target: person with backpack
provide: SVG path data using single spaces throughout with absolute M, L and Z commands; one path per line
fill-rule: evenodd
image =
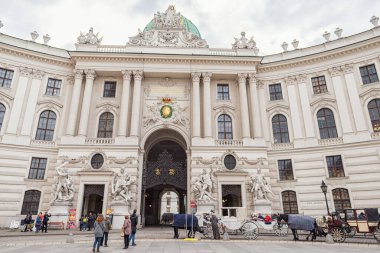
M 132 246 L 136 246 L 135 239 L 137 229 L 138 221 L 137 210 L 135 209 L 134 208 L 133 213 L 130 218 L 131 222 L 131 233 L 129 238 L 129 242 L 130 240 Z

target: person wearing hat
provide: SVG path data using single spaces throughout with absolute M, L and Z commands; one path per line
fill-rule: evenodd
M 214 239 L 218 240 L 220 239 L 220 235 L 218 223 L 219 219 L 216 216 L 213 210 L 211 210 L 211 219 L 210 219 L 212 227 L 213 233 L 213 235 Z

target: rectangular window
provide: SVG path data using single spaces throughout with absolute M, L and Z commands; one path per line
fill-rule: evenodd
M 244 206 L 242 204 L 242 194 L 241 185 L 222 185 L 222 215 L 225 216 L 233 217 L 237 217 L 237 210 L 236 208 Z
M 287 159 L 285 160 L 278 160 L 279 177 L 281 181 L 286 180 L 294 180 L 293 170 L 292 165 L 291 159 Z
M 112 82 L 108 81 L 109 82 L 105 82 L 104 86 L 104 90 L 103 97 L 115 97 L 116 91 L 116 82 Z
M 270 100 L 272 101 L 275 100 L 281 100 L 283 99 L 281 85 L 280 83 L 276 84 L 273 84 L 269 85 Z
M 359 68 L 363 84 L 367 84 L 377 82 L 379 81 L 375 65 L 373 64 L 365 66 Z
M 55 79 L 49 78 L 48 81 L 47 85 L 46 92 L 45 94 L 51 96 L 59 96 L 60 94 L 62 80 Z
M 230 100 L 229 93 L 229 85 L 227 84 L 218 84 L 217 87 L 217 99 L 220 100 Z
M 314 94 L 319 94 L 328 92 L 328 91 L 326 83 L 325 76 L 318 76 L 320 77 L 315 77 L 311 78 L 313 89 Z
M 37 158 L 33 157 L 32 159 L 28 178 L 31 179 L 40 179 L 40 180 L 44 179 L 44 176 L 47 164 L 47 158 Z
M 10 88 L 14 72 L 15 71 L 11 70 L 0 68 L 0 87 Z
M 343 166 L 342 159 L 340 155 L 335 155 L 337 156 L 326 156 L 326 160 L 328 168 L 329 176 L 330 177 L 344 177 L 345 175 Z

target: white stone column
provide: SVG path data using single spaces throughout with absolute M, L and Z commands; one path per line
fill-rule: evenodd
M 201 73 L 193 73 L 191 74 L 192 80 L 192 92 L 192 124 L 192 129 L 193 137 L 200 137 L 200 94 L 199 85 Z
M 249 84 L 250 90 L 251 104 L 251 114 L 253 122 L 253 134 L 254 138 L 263 138 L 261 126 L 260 111 L 258 93 L 257 86 L 257 82 L 256 78 L 254 74 L 249 74 Z
M 123 72 L 122 70 L 123 78 L 123 84 L 121 100 L 120 116 L 119 120 L 118 135 L 119 136 L 125 137 L 127 135 L 128 117 L 129 102 L 130 92 L 130 82 L 132 74 L 132 71 L 124 70 Z
M 250 130 L 249 117 L 248 108 L 247 95 L 246 86 L 247 74 L 243 73 L 239 73 L 238 76 L 240 101 L 241 125 L 242 123 L 242 135 L 243 139 L 250 138 Z
M 81 112 L 79 130 L 78 135 L 81 136 L 87 136 L 88 123 L 90 111 L 91 102 L 92 98 L 93 83 L 96 75 L 94 70 L 85 70 L 86 77 L 86 81 L 83 99 L 82 108 Z
M 203 83 L 203 115 L 204 137 L 207 138 L 212 138 L 212 125 L 211 112 L 212 114 L 211 105 L 210 83 L 211 79 L 212 73 L 202 73 Z
M 28 94 L 27 103 L 24 118 L 22 127 L 21 131 L 21 135 L 30 136 L 31 134 L 32 127 L 34 118 L 39 116 L 40 115 L 35 115 L 36 111 L 35 112 L 36 107 L 43 76 L 45 75 L 45 73 L 41 71 L 33 71 L 30 91 Z M 34 138 L 33 134 L 32 134 L 31 138 Z
M 11 134 L 16 135 L 19 122 L 25 98 L 25 94 L 28 86 L 29 78 L 31 75 L 33 70 L 32 69 L 24 68 L 20 68 L 20 75 L 16 90 L 14 97 L 14 100 L 9 119 L 8 124 L 6 131 L 7 134 Z
M 72 90 L 72 95 L 71 99 L 69 115 L 67 128 L 66 133 L 67 135 L 74 136 L 75 132 L 75 129 L 78 115 L 78 111 L 80 100 L 83 76 L 83 70 L 75 70 L 75 77 L 74 86 Z
M 144 160 L 144 156 L 145 152 L 144 150 L 140 150 L 138 157 L 138 176 L 137 183 L 138 181 L 137 193 L 137 197 L 136 204 L 137 214 L 139 214 L 141 218 L 140 220 L 139 218 L 140 225 L 144 223 L 143 222 L 142 218 L 144 218 L 144 213 L 143 215 L 142 211 L 146 211 L 141 209 L 142 205 L 142 190 L 143 178 Z
M 131 128 L 130 132 L 130 136 L 133 136 L 138 137 L 139 130 L 139 126 L 141 110 L 140 106 L 141 100 L 141 83 L 143 76 L 143 71 L 139 70 L 135 71 L 133 71 L 134 79 L 133 97 L 132 106 Z
M 286 81 L 288 96 L 290 108 L 292 125 L 293 127 L 293 135 L 295 140 L 303 138 L 303 134 L 302 130 L 301 121 L 302 120 L 301 115 L 299 109 L 297 96 L 296 79 L 292 78 L 290 78 L 286 80 Z
M 338 107 L 340 118 L 341 125 L 342 127 L 343 133 L 352 133 L 353 131 L 347 102 L 344 89 L 341 74 L 342 76 L 342 72 L 340 68 L 332 68 L 334 69 L 329 69 L 332 79 L 336 100 Z M 338 121 L 337 117 L 335 117 L 335 121 Z
M 353 66 L 351 65 L 345 65 L 343 68 L 346 85 L 352 110 L 357 131 L 367 131 L 366 119 L 365 119 L 362 105 L 360 101 L 359 94 L 355 80 L 353 70 Z

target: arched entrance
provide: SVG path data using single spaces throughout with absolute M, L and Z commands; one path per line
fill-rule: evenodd
M 146 152 L 144 160 L 144 164 L 142 188 L 142 212 L 145 225 L 156 225 L 160 224 L 161 217 L 163 213 L 185 213 L 187 186 L 187 157 L 185 149 L 186 145 L 181 135 L 172 130 L 162 130 L 152 134 L 147 140 L 146 145 Z

